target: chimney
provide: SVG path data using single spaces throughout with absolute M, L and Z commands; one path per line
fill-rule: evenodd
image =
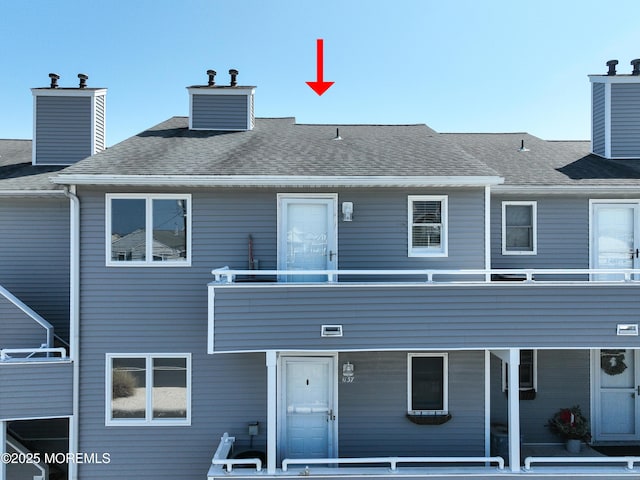
M 49 76 L 51 82 L 49 87 L 31 89 L 34 100 L 34 126 L 32 156 L 32 165 L 70 165 L 105 149 L 105 112 L 106 88 L 87 88 L 87 81 L 89 77 L 85 74 L 78 74 L 79 86 L 72 88 L 63 88 L 58 85 L 59 75 L 52 72 Z
M 618 74 L 616 70 L 617 60 L 607 60 L 608 72 L 604 75 L 589 75 L 592 86 L 592 153 L 608 159 L 640 159 L 640 59 L 635 59 L 630 62 L 633 68 L 629 73 Z
M 243 131 L 252 130 L 255 122 L 254 115 L 254 100 L 255 86 L 241 86 L 237 85 L 238 70 L 230 68 L 230 85 L 216 85 L 214 79 L 216 74 L 216 70 L 207 70 L 208 80 L 207 85 L 198 85 L 187 87 L 190 101 L 189 129 L 194 130 L 233 131 Z

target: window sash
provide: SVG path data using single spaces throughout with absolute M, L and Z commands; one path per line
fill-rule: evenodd
M 178 426 L 191 425 L 191 354 L 107 354 L 106 365 L 106 425 L 149 425 Z M 128 378 L 122 378 L 122 371 L 127 372 Z
M 503 202 L 502 207 L 502 251 L 503 255 L 535 255 L 537 252 L 536 240 L 537 232 L 537 209 L 536 202 Z
M 106 194 L 106 265 L 111 266 L 191 266 L 191 194 Z M 126 218 L 116 219 L 115 216 L 127 210 L 136 210 L 130 207 L 135 205 L 140 210 L 139 202 L 143 202 L 144 219 Z M 130 201 L 128 206 L 124 201 Z M 141 215 L 140 211 L 133 213 Z
M 408 256 L 447 256 L 447 196 L 408 196 Z
M 447 353 L 441 354 L 408 354 L 408 413 L 413 414 L 427 413 L 432 414 L 448 414 L 448 358 Z

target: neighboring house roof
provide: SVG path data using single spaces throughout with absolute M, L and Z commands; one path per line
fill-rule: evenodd
M 59 166 L 32 166 L 32 140 L 22 140 L 0 139 L 0 192 L 5 191 L 17 192 L 18 191 L 48 191 L 61 190 L 61 186 L 53 184 L 50 180 L 51 173 L 58 171 L 65 167 Z
M 425 177 L 492 178 L 492 184 L 500 181 L 496 172 L 448 139 L 424 125 L 314 125 L 296 124 L 293 118 L 270 119 L 257 118 L 254 130 L 237 132 L 189 130 L 187 117 L 174 117 L 64 170 L 56 181 L 63 182 L 88 176 L 174 176 L 206 177 L 233 176 L 342 177 Z M 338 129 L 340 139 L 336 139 Z
M 591 141 L 547 141 L 526 133 L 448 133 L 442 135 L 460 145 L 465 151 L 495 170 L 505 179 L 505 186 L 600 186 L 614 185 L 640 186 L 640 160 L 609 160 L 590 153 Z M 523 141 L 525 150 L 520 150 Z

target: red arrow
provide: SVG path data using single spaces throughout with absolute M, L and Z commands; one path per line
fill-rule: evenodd
M 323 39 L 317 39 L 317 80 L 313 82 L 306 82 L 319 96 L 323 95 L 335 82 L 325 82 L 323 78 L 324 74 L 323 63 L 324 63 L 323 56 L 324 58 L 323 49 Z

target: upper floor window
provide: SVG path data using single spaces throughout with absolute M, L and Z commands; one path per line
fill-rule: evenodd
M 429 256 L 447 256 L 447 196 L 408 196 L 408 203 L 409 249 L 408 253 L 410 257 Z
M 191 195 L 156 194 L 152 195 L 134 194 L 109 194 L 106 198 L 107 265 L 146 265 L 165 266 L 169 265 L 188 266 L 191 261 Z
M 502 255 L 535 255 L 537 251 L 536 239 L 537 235 L 537 206 L 536 202 L 522 202 L 511 201 L 502 203 Z
M 107 370 L 106 375 L 106 425 L 190 425 L 191 381 L 191 358 L 189 354 L 107 354 L 106 363 Z
M 408 413 L 413 414 L 448 414 L 448 357 L 447 353 L 425 354 L 410 353 L 408 357 Z

